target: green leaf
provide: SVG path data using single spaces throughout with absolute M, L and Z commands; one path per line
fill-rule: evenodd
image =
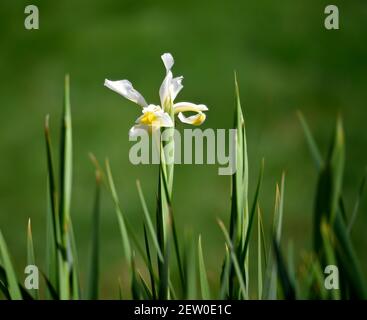
M 275 207 L 273 221 L 273 236 L 278 245 L 280 245 L 281 236 L 282 232 L 282 226 L 284 203 L 284 193 L 285 175 L 283 172 L 280 189 L 277 184 L 276 188 Z M 265 283 L 265 290 L 267 299 L 271 300 L 275 300 L 277 297 L 277 264 L 275 258 L 275 256 L 272 251 L 275 250 L 273 244 L 271 248 L 270 248 L 268 256 L 269 256 L 266 274 Z
M 258 181 L 252 206 L 251 208 L 249 220 L 247 228 L 245 235 L 245 239 L 243 249 L 241 253 L 240 260 L 240 265 L 244 265 L 245 258 L 248 252 L 249 243 L 250 239 L 253 222 L 253 221 L 258 203 L 259 196 L 263 177 L 264 167 L 264 160 L 263 158 L 261 165 Z
M 131 265 L 132 280 L 131 281 L 131 288 L 132 296 L 134 300 L 138 300 L 143 299 L 143 294 L 141 284 L 138 279 L 137 275 L 137 271 L 135 263 L 135 259 L 134 256 L 132 256 Z
M 277 271 L 279 276 L 280 282 L 282 289 L 284 295 L 287 300 L 292 300 L 296 299 L 295 291 L 294 286 L 291 280 L 287 269 L 286 268 L 286 263 L 285 265 L 279 246 L 278 242 L 274 237 L 273 239 L 273 245 L 275 256 L 277 267 Z
M 197 299 L 196 292 L 196 271 L 195 250 L 194 251 L 193 248 L 192 237 L 190 237 L 186 240 L 186 244 L 184 252 L 184 264 L 185 270 L 184 268 L 185 282 L 185 293 L 184 298 L 188 300 L 192 300 Z
M 119 276 L 118 281 L 118 288 L 119 300 L 123 300 L 122 288 L 121 279 Z
M 52 283 L 48 277 L 42 272 L 41 273 L 45 281 L 46 285 L 47 288 L 49 293 L 52 300 L 60 300 L 60 298 L 57 290 Z
M 165 247 L 163 264 L 160 266 L 159 271 L 159 279 L 158 298 L 160 300 L 167 300 L 169 297 L 169 266 L 170 244 L 170 236 L 168 235 L 166 242 Z
M 176 227 L 175 220 L 173 213 L 171 213 L 172 232 L 176 257 L 179 273 L 180 278 L 182 287 L 184 287 L 185 279 L 184 280 L 183 264 L 181 260 L 181 256 L 177 231 Z
M 171 190 L 167 176 L 167 171 L 164 164 L 165 160 L 161 158 L 159 169 L 159 173 L 158 190 L 156 218 L 157 224 L 157 235 L 159 244 L 164 257 L 163 262 L 158 258 L 158 272 L 160 281 L 159 282 L 158 295 L 159 299 L 168 299 L 171 288 L 169 288 L 170 281 L 169 276 L 169 270 L 170 242 L 173 233 L 173 238 L 182 286 L 184 286 L 183 275 L 182 277 L 183 271 L 181 260 L 181 256 L 179 250 L 179 246 L 171 203 Z M 164 157 L 164 151 L 161 143 L 161 157 Z
M 58 194 L 56 186 L 52 151 L 52 147 L 49 123 L 49 116 L 46 116 L 45 125 L 45 138 L 46 144 L 47 164 L 48 184 L 47 186 L 48 190 L 47 213 L 47 219 L 46 258 L 46 264 L 50 281 L 58 292 L 59 290 L 59 274 L 58 249 L 58 243 L 61 243 L 60 238 L 60 230 L 58 212 Z M 48 292 L 49 296 L 52 293 Z
M 73 229 L 72 221 L 70 219 L 69 225 L 68 236 L 69 240 L 67 250 L 68 261 L 68 265 L 70 266 L 71 273 L 71 277 L 70 282 L 71 280 L 72 297 L 74 300 L 78 300 L 80 298 L 81 294 L 79 275 L 79 268 L 77 250 L 74 232 Z
M 231 262 L 229 250 L 229 249 L 226 243 L 225 246 L 225 256 L 222 268 L 220 280 L 220 285 L 219 300 L 223 300 L 228 298 L 229 296 L 229 277 L 231 265 Z
M 91 240 L 92 245 L 91 250 L 89 266 L 89 278 L 87 295 L 87 299 L 92 300 L 98 300 L 99 278 L 99 252 L 100 242 L 99 238 L 100 212 L 100 207 L 101 187 L 100 189 L 101 181 L 101 173 L 97 169 L 96 174 L 96 187 L 94 204 L 93 209 L 92 227 Z
M 240 265 L 244 264 L 244 275 L 246 280 L 249 281 L 249 266 L 248 251 L 244 252 L 244 256 L 242 258 L 241 253 L 245 245 L 245 236 L 248 229 L 249 220 L 248 205 L 248 162 L 247 145 L 245 123 L 241 105 L 239 89 L 236 73 L 235 74 L 235 115 L 234 126 L 236 130 L 235 159 L 235 172 L 232 176 L 231 197 L 231 208 L 229 234 L 235 250 L 238 254 Z M 233 298 L 236 294 L 235 272 L 232 264 L 230 264 L 229 277 L 229 298 Z
M 236 136 L 236 170 L 232 177 L 232 193 L 231 197 L 232 201 L 231 209 L 230 232 L 231 239 L 235 243 L 239 242 L 242 234 L 246 228 L 248 211 L 247 209 L 248 187 L 248 170 L 247 147 L 245 127 L 245 124 L 241 106 L 239 90 L 236 74 L 235 75 L 235 128 L 237 129 Z
M 332 229 L 328 224 L 324 218 L 321 224 L 321 232 L 326 259 L 326 265 L 333 265 L 338 266 L 337 261 L 334 250 L 334 241 L 335 243 L 334 235 Z M 340 295 L 340 290 L 331 290 L 331 295 L 333 299 L 338 300 L 341 298 Z
M 70 85 L 69 76 L 65 75 L 64 98 L 61 130 L 60 153 L 60 194 L 59 211 L 60 243 L 58 244 L 59 258 L 59 274 L 60 294 L 61 300 L 68 300 L 71 296 L 71 280 L 74 276 L 70 277 L 70 272 L 72 272 L 72 267 L 69 262 L 73 260 L 73 257 L 69 257 L 72 253 L 70 239 L 70 226 L 71 222 L 70 213 L 72 182 L 72 127 L 70 101 Z M 65 251 L 69 256 L 65 256 Z
M 367 170 L 365 170 L 359 189 L 359 190 L 356 201 L 354 207 L 352 215 L 350 221 L 348 225 L 348 232 L 350 233 L 351 231 L 357 216 L 359 210 L 360 204 L 361 199 L 365 188 L 367 177 Z
M 8 283 L 5 270 L 0 264 L 0 290 L 4 295 L 7 300 L 11 300 L 11 298 L 8 287 Z M 33 296 L 28 293 L 27 289 L 26 289 L 18 282 L 19 289 L 21 293 L 23 301 L 24 300 L 34 300 Z
M 282 231 L 283 212 L 284 210 L 284 195 L 285 177 L 285 173 L 283 173 L 282 176 L 280 188 L 277 193 L 278 195 L 278 199 L 274 216 L 273 233 L 274 231 L 275 238 L 278 244 L 280 243 Z
M 292 283 L 294 287 L 295 295 L 297 298 L 298 299 L 299 286 L 299 282 L 297 281 L 297 277 L 296 273 L 294 255 L 294 248 L 293 241 L 290 241 L 288 244 L 288 249 L 287 256 L 288 264 L 287 262 L 288 267 L 288 271 L 290 282 Z
M 203 255 L 201 239 L 201 235 L 199 235 L 198 246 L 198 255 L 199 275 L 200 283 L 202 299 L 206 300 L 210 300 L 211 295 L 209 286 L 207 274 Z
M 152 297 L 155 301 L 156 299 L 156 294 L 155 277 L 153 268 L 153 264 L 151 258 L 150 250 L 149 245 L 147 234 L 145 224 L 143 225 L 144 233 L 144 239 L 147 257 L 148 263 L 148 268 L 150 279 L 152 291 Z
M 142 275 L 138 271 L 139 280 L 140 278 L 141 285 L 143 289 L 143 296 L 145 300 L 152 300 L 152 293 L 151 293 L 149 288 Z
M 257 227 L 257 232 L 258 250 L 257 254 L 258 264 L 258 299 L 261 300 L 263 295 L 263 258 L 264 256 L 265 264 L 265 269 L 266 267 L 266 250 L 265 243 L 263 225 L 262 223 L 261 212 L 259 205 L 257 211 L 258 212 Z
M 342 274 L 343 279 L 346 279 L 349 286 L 349 290 L 352 298 L 363 299 L 367 299 L 367 286 L 362 272 L 353 246 L 346 226 L 340 214 L 337 214 L 334 224 L 334 233 L 336 237 L 336 246 L 338 258 L 339 258 L 343 267 Z
M 244 279 L 243 280 L 243 275 L 235 252 L 231 240 L 227 231 L 222 221 L 218 219 L 218 223 L 224 235 L 227 245 L 228 245 L 231 258 L 237 278 L 239 283 L 240 289 L 241 294 L 244 299 L 248 299 L 247 291 Z
M 340 117 L 338 117 L 335 133 L 334 143 L 330 157 L 330 163 L 332 175 L 332 190 L 331 207 L 330 218 L 332 222 L 335 218 L 339 204 L 339 200 L 341 196 L 342 190 L 342 185 L 344 169 L 345 157 L 345 150 L 344 133 L 343 128 L 342 121 Z
M 323 160 L 321 154 L 309 127 L 303 115 L 299 110 L 297 114 L 302 126 L 311 154 L 317 168 L 321 169 L 323 165 Z
M 106 160 L 106 165 L 107 175 L 110 191 L 115 205 L 115 209 L 119 225 L 120 231 L 120 233 L 122 237 L 122 242 L 124 249 L 124 253 L 126 258 L 130 265 L 132 262 L 132 254 L 130 242 L 128 233 L 124 216 L 122 213 L 114 182 L 113 179 L 111 170 L 110 165 L 108 160 Z
M 70 82 L 69 77 L 67 74 L 65 77 L 65 86 L 62 123 L 61 130 L 60 157 L 60 224 L 63 230 L 67 224 L 70 217 L 71 192 L 72 186 L 72 126 L 71 119 L 70 96 Z M 64 246 L 66 242 L 65 240 Z
M 10 298 L 13 300 L 22 300 L 22 296 L 19 288 L 17 279 L 9 254 L 6 243 L 3 237 L 1 230 L 0 231 L 0 255 L 3 266 L 6 273 L 6 278 L 8 283 L 8 287 Z
M 36 267 L 35 259 L 33 242 L 31 225 L 31 221 L 29 218 L 28 222 L 27 233 L 27 264 L 30 265 L 35 265 Z M 32 289 L 34 290 L 30 290 L 31 292 L 31 296 L 35 298 L 35 299 L 39 299 L 39 297 L 38 290 Z
M 157 251 L 158 256 L 161 261 L 163 261 L 163 256 L 159 245 L 157 236 L 148 210 L 144 196 L 139 180 L 137 180 L 136 183 L 138 191 L 144 214 L 147 226 L 154 245 Z

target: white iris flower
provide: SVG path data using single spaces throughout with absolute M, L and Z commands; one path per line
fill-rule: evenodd
M 159 91 L 161 105 L 148 104 L 144 98 L 132 85 L 128 80 L 111 81 L 106 79 L 104 83 L 105 86 L 121 95 L 131 101 L 134 102 L 142 107 L 142 115 L 136 120 L 136 124 L 131 128 L 129 133 L 131 137 L 137 133 L 138 129 L 142 129 L 150 131 L 162 127 L 174 127 L 174 115 L 178 113 L 178 117 L 181 122 L 197 126 L 202 124 L 205 120 L 206 116 L 203 112 L 209 109 L 203 104 L 196 104 L 188 102 L 173 103 L 176 97 L 183 87 L 182 82 L 183 78 L 182 76 L 173 78 L 171 70 L 174 63 L 174 59 L 170 53 L 166 53 L 161 56 L 166 70 L 166 74 Z M 184 114 L 184 112 L 193 112 L 196 114 L 186 117 Z

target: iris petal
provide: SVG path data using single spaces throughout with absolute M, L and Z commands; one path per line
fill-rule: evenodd
M 143 96 L 136 90 L 134 88 L 131 83 L 127 80 L 111 81 L 107 79 L 105 79 L 104 85 L 110 89 L 121 95 L 127 99 L 138 104 L 143 107 L 149 106 L 148 105 Z

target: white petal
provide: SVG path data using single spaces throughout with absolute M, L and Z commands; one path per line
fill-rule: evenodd
M 174 125 L 172 120 L 168 113 L 165 112 L 159 115 L 158 114 L 159 121 L 160 123 L 158 124 L 162 127 L 173 127 Z
M 174 125 L 172 120 L 168 113 L 163 111 L 161 107 L 159 106 L 154 105 L 150 105 L 142 110 L 143 114 L 136 121 L 137 124 L 148 126 L 159 127 L 173 127 Z M 149 124 L 144 121 L 142 121 L 145 117 L 147 112 L 154 113 L 155 119 L 152 123 L 149 123 Z
M 105 79 L 104 85 L 110 89 L 123 96 L 129 100 L 134 102 L 138 104 L 143 107 L 145 107 L 148 105 L 145 100 L 143 96 L 136 90 L 133 87 L 131 83 L 127 80 L 111 81 L 107 79 Z
M 200 104 L 196 104 L 188 102 L 180 102 L 174 104 L 174 112 L 175 114 L 188 111 L 195 112 L 207 111 L 208 109 L 206 105 Z
M 183 76 L 181 76 L 179 77 L 173 78 L 171 82 L 170 90 L 171 96 L 172 101 L 174 101 L 178 94 L 182 89 L 183 87 L 182 83 L 183 79 Z
M 170 99 L 170 88 L 173 76 L 171 71 L 168 71 L 165 78 L 164 79 L 159 90 L 159 94 L 161 103 L 161 105 L 163 108 L 165 104 L 167 99 Z
M 173 56 L 169 53 L 164 53 L 161 57 L 162 60 L 164 64 L 167 71 L 168 73 L 169 69 L 170 71 L 173 65 L 174 65 L 174 61 Z
M 206 117 L 206 116 L 204 113 L 200 112 L 195 115 L 189 116 L 190 117 L 185 117 L 183 113 L 179 113 L 178 116 L 181 122 L 188 124 L 199 126 L 200 125 L 205 121 Z
M 149 112 L 157 112 L 161 111 L 163 112 L 162 108 L 160 106 L 151 104 L 150 105 L 144 108 L 143 108 L 142 112 L 144 113 Z
M 129 136 L 131 137 L 135 137 L 140 136 L 146 133 L 147 131 L 149 134 L 149 126 L 140 124 L 138 125 L 134 125 L 129 131 Z

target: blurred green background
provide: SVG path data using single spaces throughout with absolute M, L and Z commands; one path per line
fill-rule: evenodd
M 264 187 L 261 198 L 266 224 L 270 225 L 274 199 L 275 183 L 280 180 L 282 170 L 286 171 L 286 190 L 283 245 L 293 240 L 298 254 L 310 248 L 313 199 L 317 176 L 296 114 L 297 109 L 303 111 L 321 146 L 326 150 L 338 111 L 343 115 L 346 131 L 347 155 L 345 178 L 346 207 L 351 211 L 367 159 L 366 144 L 367 1 L 332 1 L 340 10 L 340 31 L 327 31 L 324 27 L 324 8 L 330 1 L 272 1 L 268 0 L 246 1 L 130 1 L 104 0 L 20 1 L 2 0 L 0 4 L 0 148 L 1 152 L 0 197 L 0 227 L 6 238 L 19 272 L 23 270 L 26 259 L 26 227 L 28 216 L 32 219 L 37 259 L 43 266 L 45 247 L 46 186 L 46 165 L 42 123 L 46 114 L 50 114 L 54 146 L 57 146 L 61 112 L 64 74 L 70 72 L 74 143 L 74 175 L 72 211 L 83 277 L 86 269 L 89 246 L 90 225 L 94 191 L 94 169 L 88 158 L 88 152 L 94 152 L 98 159 L 110 158 L 123 208 L 137 231 L 141 234 L 142 213 L 134 181 L 140 179 L 152 212 L 155 205 L 157 166 L 131 166 L 128 157 L 129 146 L 128 131 L 140 112 L 140 108 L 102 86 L 104 79 L 129 79 L 150 103 L 159 103 L 158 90 L 165 73 L 159 55 L 170 51 L 175 58 L 174 75 L 184 75 L 184 89 L 176 101 L 191 101 L 205 104 L 210 108 L 204 127 L 217 128 L 231 128 L 233 120 L 234 100 L 233 70 L 237 71 L 246 119 L 250 159 L 251 199 L 261 159 L 265 157 Z M 217 175 L 217 166 L 199 166 L 180 165 L 175 168 L 174 207 L 180 233 L 188 236 L 202 234 L 209 275 L 214 284 L 220 268 L 223 251 L 223 237 L 215 221 L 218 216 L 228 223 L 230 206 L 230 178 Z M 104 191 L 101 224 L 102 252 L 101 262 L 102 294 L 104 298 L 117 298 L 117 277 L 127 284 L 119 231 L 109 195 Z M 364 197 L 353 235 L 365 274 L 367 269 L 366 236 L 366 197 Z M 24 29 L 24 7 L 29 4 L 36 4 L 40 11 L 40 30 Z

